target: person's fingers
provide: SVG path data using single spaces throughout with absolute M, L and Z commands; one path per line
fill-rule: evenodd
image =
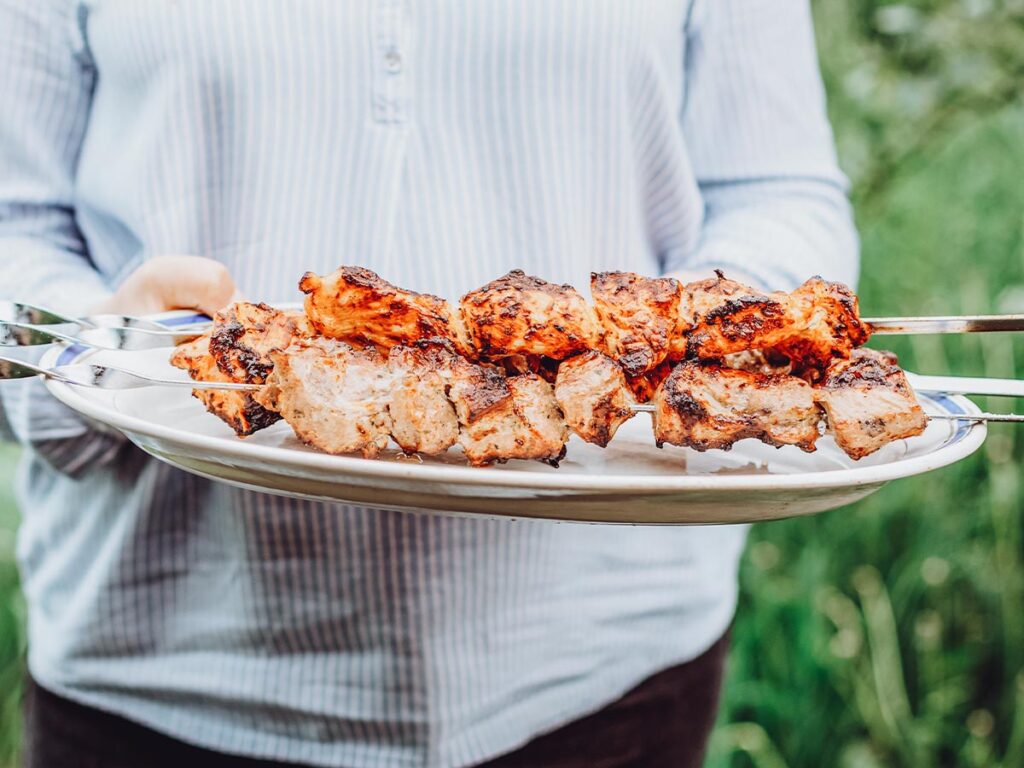
M 213 260 L 192 256 L 154 257 L 139 269 L 140 276 L 165 310 L 174 309 L 195 309 L 211 315 L 221 309 L 237 297 L 237 289 L 226 267 Z
M 206 258 L 191 256 L 157 256 L 149 259 L 127 277 L 115 293 L 95 308 L 92 312 L 134 315 L 145 315 L 173 309 L 195 309 L 211 315 L 230 303 L 242 299 L 227 269 L 219 263 Z

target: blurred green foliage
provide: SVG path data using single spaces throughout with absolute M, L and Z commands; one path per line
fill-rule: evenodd
M 742 591 L 725 698 L 708 765 L 714 768 L 856 768 L 937 766 L 1018 768 L 1024 765 L 1024 499 L 1021 487 L 1024 429 L 994 424 L 985 447 L 972 459 L 926 476 L 893 484 L 858 505 L 814 518 L 763 525 L 753 529 L 741 576 Z M 842 163 L 851 179 L 863 246 L 861 307 L 869 315 L 1024 312 L 1024 2 L 926 0 L 897 4 L 860 0 L 816 0 L 815 7 L 819 46 Z M 1005 334 L 968 337 L 885 339 L 908 368 L 922 372 L 1024 377 L 1024 343 Z M 1011 410 L 1020 403 L 991 398 L 989 409 Z
M 943 766 L 1019 768 L 1024 765 L 1024 492 L 1021 487 L 1024 429 L 995 425 L 984 448 L 972 459 L 924 477 L 896 483 L 856 506 L 816 517 L 755 527 L 741 574 L 742 592 L 725 699 L 709 760 L 711 768 L 854 768 Z M 815 0 L 820 52 L 843 166 L 850 176 L 863 242 L 862 308 L 870 315 L 1024 310 L 1024 0 L 922 0 L 897 4 L 866 0 Z M 17 741 L 17 707 L 24 652 L 24 614 L 13 557 L 16 514 L 8 491 L 14 452 L 0 447 L 0 765 L 13 764 Z M 895 340 L 890 343 L 907 367 L 922 372 L 1024 377 L 1024 344 L 1005 335 Z M 1015 403 L 993 399 L 988 408 L 1009 410 Z
M 25 645 L 25 623 L 24 604 L 18 588 L 18 575 L 14 557 L 15 537 L 18 517 L 11 489 L 17 453 L 13 446 L 0 444 L 0 766 L 14 765 L 19 733 L 19 709 Z

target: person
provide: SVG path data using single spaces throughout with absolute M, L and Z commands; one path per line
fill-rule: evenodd
M 813 274 L 853 283 L 858 246 L 827 120 L 807 1 L 701 0 L 366 2 L 115 2 L 111 0 L 0 0 L 0 285 L 3 293 L 69 312 L 148 313 L 182 306 L 213 312 L 236 296 L 276 303 L 296 302 L 298 275 L 358 263 L 403 286 L 454 298 L 513 268 L 584 288 L 591 269 L 706 276 L 714 269 L 770 289 L 790 289 Z M 17 547 L 28 606 L 30 689 L 25 717 L 28 766 L 298 765 L 319 766 L 698 766 L 715 712 L 727 631 L 735 609 L 743 527 L 653 529 L 462 518 L 277 498 L 210 481 L 173 469 L 54 403 L 35 382 L 2 388 L 9 421 L 25 448 L 17 489 L 24 516 Z

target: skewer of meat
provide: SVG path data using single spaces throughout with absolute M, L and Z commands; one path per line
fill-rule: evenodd
M 603 272 L 591 274 L 592 307 L 572 286 L 553 284 L 516 270 L 463 296 L 456 308 L 441 298 L 397 288 L 367 269 L 344 267 L 322 278 L 307 272 L 300 283 L 310 324 L 323 336 L 386 348 L 427 338 L 447 338 L 460 353 L 479 362 L 500 362 L 518 372 L 554 370 L 554 363 L 595 348 L 621 365 L 637 394 L 650 393 L 666 372 L 657 373 L 660 366 L 684 359 L 718 360 L 735 353 L 764 349 L 773 357 L 788 359 L 792 372 L 817 382 L 834 359 L 845 359 L 869 338 L 869 330 L 859 317 L 856 295 L 843 285 L 812 278 L 792 292 L 765 293 L 726 278 L 720 271 L 712 278 L 684 285 L 672 278 L 650 278 L 628 272 Z
M 303 441 L 331 453 L 361 452 L 372 458 L 392 439 L 407 453 L 438 454 L 459 443 L 471 463 L 478 465 L 515 458 L 533 458 L 555 463 L 563 456 L 569 429 L 586 441 L 605 446 L 639 407 L 622 367 L 604 353 L 592 349 L 560 363 L 554 388 L 534 373 L 506 376 L 499 368 L 466 360 L 447 339 L 432 339 L 392 347 L 386 355 L 373 346 L 363 347 L 311 335 L 294 317 L 262 305 L 240 304 L 219 313 L 203 352 L 200 342 L 181 347 L 174 357 L 197 378 L 267 384 L 261 392 L 198 392 L 206 406 L 244 435 L 284 417 Z M 892 359 L 866 350 L 832 365 L 825 380 L 815 389 L 758 353 L 739 353 L 722 362 L 682 361 L 654 390 L 655 441 L 703 450 L 727 447 L 751 436 L 772 445 L 795 445 L 813 451 L 824 408 L 840 447 L 858 459 L 891 440 L 916 434 L 926 421 L 902 373 Z
M 656 440 L 701 449 L 725 448 L 746 437 L 813 450 L 818 409 L 844 402 L 838 369 L 814 398 L 805 382 L 789 374 L 795 370 L 813 381 L 820 379 L 859 342 L 855 298 L 841 287 L 814 278 L 792 294 L 759 294 L 722 276 L 685 286 L 670 278 L 650 278 L 612 271 L 592 275 L 593 310 L 572 287 L 551 284 L 517 270 L 463 297 L 457 313 L 442 299 L 397 288 L 367 269 L 344 267 L 323 278 L 307 273 L 299 285 L 307 295 L 305 316 L 283 313 L 263 305 L 237 304 L 217 316 L 211 336 L 180 349 L 172 361 L 194 377 L 268 385 L 262 393 L 206 392 L 196 395 L 243 436 L 285 417 L 303 439 L 327 451 L 376 454 L 391 436 L 407 452 L 437 453 L 459 442 L 473 464 L 513 458 L 537 458 L 555 463 L 563 454 L 568 428 L 584 439 L 604 447 L 643 401 L 654 398 Z M 864 451 L 863 441 L 846 441 L 852 455 Z M 672 368 L 672 361 L 714 355 L 716 359 L 690 360 Z M 517 375 L 505 376 L 490 363 L 498 363 Z M 801 360 L 792 350 L 809 350 Z
M 254 396 L 266 408 L 280 413 L 305 443 L 332 454 L 358 452 L 374 458 L 392 437 L 408 453 L 439 454 L 458 442 L 470 463 L 477 466 L 513 459 L 537 459 L 556 465 L 564 457 L 568 431 L 549 384 L 533 373 L 506 378 L 498 369 L 475 365 L 453 351 L 448 340 L 428 340 L 412 346 L 394 346 L 386 358 L 374 348 L 357 349 L 344 342 L 321 338 L 295 341 L 290 347 L 272 354 L 275 365 L 265 388 Z

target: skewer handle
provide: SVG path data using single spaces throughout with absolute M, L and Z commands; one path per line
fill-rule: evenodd
M 908 373 L 907 378 L 916 391 L 923 392 L 970 395 L 1016 397 L 1024 398 L 1024 381 L 1018 380 L 969 377 L 943 376 L 932 376 Z
M 872 334 L 887 335 L 966 333 L 981 332 L 1001 332 L 1024 331 L 1024 314 L 1000 315 L 952 316 L 917 317 L 867 318 L 862 320 L 870 329 Z
M 26 361 L 0 356 L 0 381 L 32 378 L 39 376 L 72 385 L 111 390 L 121 390 L 155 386 L 177 387 L 192 390 L 215 390 L 256 391 L 262 388 L 261 384 L 170 379 L 149 376 L 113 367 L 80 363 L 46 369 Z

